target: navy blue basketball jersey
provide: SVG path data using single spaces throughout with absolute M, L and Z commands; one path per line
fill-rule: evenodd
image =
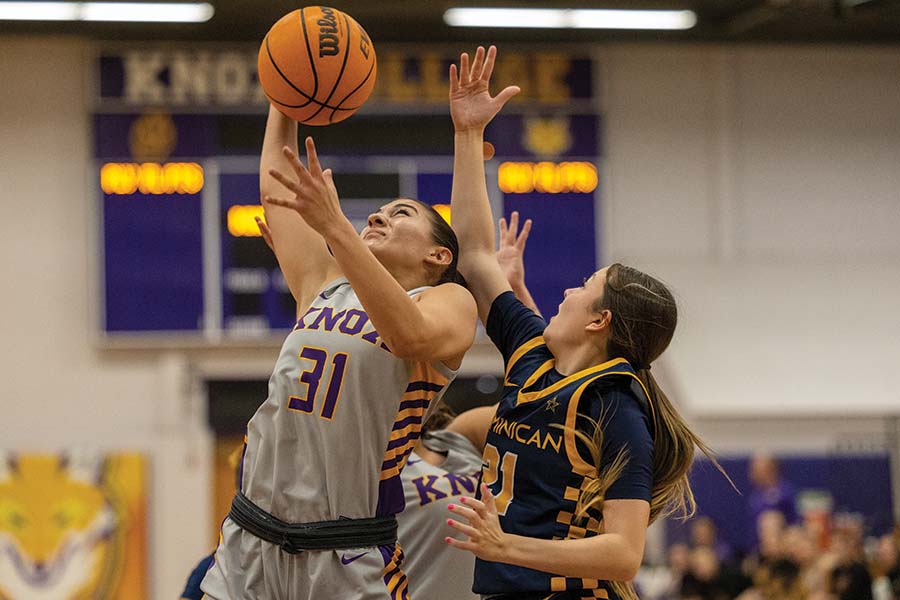
M 602 513 L 597 510 L 576 518 L 576 506 L 582 487 L 598 473 L 586 446 L 574 431 L 593 436 L 593 422 L 602 423 L 601 467 L 609 464 L 623 449 L 629 457 L 623 472 L 606 492 L 605 499 L 651 499 L 653 442 L 651 433 L 652 409 L 645 389 L 626 360 L 615 359 L 565 377 L 555 369 L 555 360 L 542 339 L 545 322 L 508 292 L 495 299 L 488 318 L 487 332 L 504 356 L 506 368 L 503 397 L 489 431 L 483 458 L 483 478 L 495 496 L 502 528 L 508 533 L 543 539 L 576 539 L 600 534 Z M 607 583 L 593 579 L 564 577 L 518 566 L 477 560 L 473 590 L 482 594 L 548 594 L 562 591 L 561 598 L 619 598 Z

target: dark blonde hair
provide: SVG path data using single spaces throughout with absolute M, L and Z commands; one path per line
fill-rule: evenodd
M 695 447 L 700 449 L 722 473 L 728 476 L 716 460 L 711 450 L 689 427 L 659 386 L 650 371 L 650 366 L 664 351 L 672 340 L 677 323 L 677 309 L 674 297 L 664 284 L 639 270 L 616 263 L 608 268 L 602 297 L 591 308 L 596 312 L 607 310 L 611 312 L 610 332 L 606 350 L 609 359 L 624 358 L 631 364 L 648 395 L 651 408 L 649 417 L 654 444 L 652 467 L 653 479 L 650 506 L 650 523 L 663 516 L 677 514 L 686 519 L 694 514 L 696 505 L 688 478 L 688 472 L 694 459 Z M 627 452 L 621 451 L 609 465 L 600 465 L 603 444 L 603 415 L 596 423 L 592 421 L 593 435 L 589 436 L 582 432 L 575 433 L 588 449 L 597 468 L 597 477 L 583 486 L 575 514 L 585 518 L 589 512 L 601 511 L 606 491 L 621 474 L 628 461 Z M 625 600 L 636 600 L 637 596 L 629 582 L 610 582 L 615 591 Z

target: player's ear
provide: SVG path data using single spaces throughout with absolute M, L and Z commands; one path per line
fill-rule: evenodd
M 425 257 L 425 262 L 430 265 L 437 266 L 446 266 L 451 264 L 453 258 L 452 253 L 448 248 L 440 246 L 434 246 Z
M 611 311 L 607 309 L 604 309 L 599 312 L 597 317 L 585 326 L 585 330 L 589 332 L 599 333 L 609 329 L 611 323 L 612 315 Z

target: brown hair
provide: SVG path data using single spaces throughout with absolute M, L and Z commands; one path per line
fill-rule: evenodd
M 728 477 L 707 445 L 691 430 L 652 376 L 650 366 L 666 349 L 673 337 L 677 322 L 677 310 L 674 297 L 664 284 L 639 270 L 616 263 L 608 268 L 603 294 L 592 307 L 595 312 L 609 310 L 611 314 L 610 333 L 606 349 L 609 359 L 624 358 L 631 364 L 648 394 L 652 408 L 650 425 L 654 443 L 652 466 L 653 483 L 650 505 L 650 523 L 662 516 L 679 514 L 686 519 L 694 514 L 696 505 L 687 475 L 694 459 L 695 447 L 699 448 L 724 475 Z M 627 453 L 621 451 L 609 465 L 600 467 L 601 450 L 603 443 L 603 416 L 593 426 L 593 438 L 581 432 L 575 433 L 587 446 L 598 469 L 597 478 L 584 487 L 575 513 L 582 518 L 590 511 L 601 511 L 605 493 L 622 472 L 628 459 Z M 638 599 L 630 583 L 610 582 L 617 593 L 625 600 Z
M 416 200 L 417 204 L 424 208 L 431 224 L 432 240 L 435 244 L 449 249 L 452 255 L 451 263 L 446 267 L 434 285 L 452 282 L 466 287 L 467 285 L 462 275 L 458 272 L 459 246 L 457 237 L 450 225 L 437 211 L 434 207 L 424 202 Z
M 442 401 L 439 405 L 423 424 L 420 433 L 422 438 L 426 437 L 430 432 L 446 429 L 455 418 L 457 414 L 446 402 Z

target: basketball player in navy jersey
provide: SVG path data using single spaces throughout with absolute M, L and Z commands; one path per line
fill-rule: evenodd
M 686 475 L 696 447 L 707 450 L 674 409 L 650 375 L 650 364 L 664 351 L 673 335 L 677 318 L 673 297 L 663 284 L 635 269 L 617 263 L 588 275 L 582 285 L 567 289 L 557 314 L 547 323 L 515 298 L 494 257 L 494 236 L 481 153 L 484 128 L 518 89 L 512 85 L 491 98 L 488 88 L 497 50 L 491 49 L 479 48 L 471 64 L 465 53 L 450 71 L 450 108 L 455 130 L 455 158 L 452 198 L 453 221 L 461 246 L 460 270 L 468 282 L 487 332 L 504 357 L 506 368 L 503 396 L 486 439 L 481 500 L 466 496 L 449 508 L 457 518 L 448 521 L 464 538 L 447 538 L 447 543 L 476 555 L 474 591 L 490 599 L 637 598 L 629 582 L 641 564 L 648 522 L 675 510 L 692 511 L 693 499 Z
M 400 473 L 420 434 L 421 426 L 454 376 L 475 335 L 476 308 L 470 293 L 456 282 L 457 247 L 454 232 L 433 208 L 416 200 L 400 199 L 387 203 L 371 216 L 360 234 L 342 212 L 330 170 L 321 168 L 312 139 L 306 138 L 306 166 L 298 159 L 297 124 L 270 107 L 260 165 L 260 190 L 278 262 L 301 313 L 295 326 L 287 336 L 269 382 L 269 395 L 249 423 L 239 489 L 224 524 L 214 563 L 201 584 L 206 597 L 215 599 L 282 598 L 297 600 L 328 598 L 399 600 L 408 596 L 395 516 L 405 505 Z

